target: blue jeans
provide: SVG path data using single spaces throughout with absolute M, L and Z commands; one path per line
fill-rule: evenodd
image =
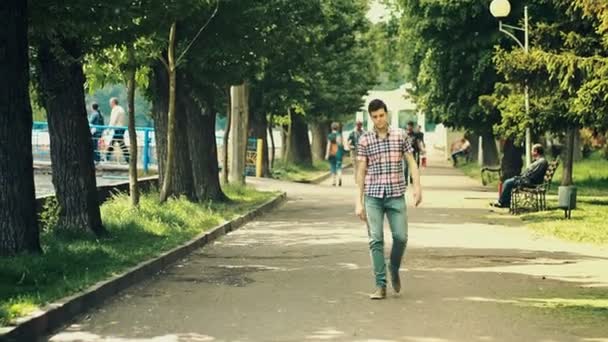
M 511 198 L 512 191 L 515 186 L 515 178 L 508 178 L 503 184 L 503 188 L 499 198 L 499 203 L 503 206 L 507 207 L 510 206 Z
M 457 164 L 457 157 L 461 156 L 466 158 L 467 152 L 462 150 L 452 153 L 451 157 L 453 161 L 453 165 L 456 166 Z
M 330 170 L 331 174 L 336 174 L 338 170 L 342 170 L 342 158 L 338 156 L 330 156 L 328 159 L 328 160 L 330 164 Z
M 407 212 L 405 200 L 405 196 L 384 198 L 378 198 L 365 196 L 365 207 L 367 218 L 369 245 L 375 279 L 376 287 L 386 287 L 386 266 L 384 256 L 384 239 L 383 230 L 385 213 L 387 217 L 392 235 L 393 242 L 390 257 L 390 262 L 391 272 L 398 274 L 402 259 L 406 248 L 408 237 Z

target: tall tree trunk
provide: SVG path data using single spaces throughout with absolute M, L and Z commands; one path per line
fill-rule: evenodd
M 576 129 L 574 133 L 573 155 L 573 161 L 576 162 L 583 160 L 583 145 L 581 137 L 580 129 Z
M 498 165 L 499 159 L 498 150 L 496 145 L 495 138 L 492 132 L 486 132 L 482 135 L 483 141 L 482 147 L 483 151 L 483 166 L 493 166 Z
M 330 127 L 327 122 L 316 122 L 311 124 L 312 142 L 312 154 L 314 159 L 320 160 L 324 160 L 326 151 L 327 143 L 327 137 L 329 133 Z
M 132 206 L 137 207 L 139 204 L 139 199 L 140 195 L 139 193 L 137 168 L 138 154 L 137 134 L 135 127 L 135 91 L 136 83 L 135 76 L 136 72 L 135 67 L 134 52 L 132 47 L 129 47 L 127 52 L 129 61 L 129 69 L 127 72 L 127 92 L 129 124 L 128 128 L 130 145 L 129 148 L 129 155 L 130 159 L 129 166 L 129 179 L 130 197 Z
M 152 91 L 152 114 L 154 122 L 155 137 L 156 157 L 158 167 L 159 185 L 163 184 L 166 167 L 165 166 L 167 151 L 167 117 L 169 100 L 167 91 L 168 87 L 168 75 L 165 67 L 160 62 L 156 62 L 153 66 L 152 69 L 150 86 Z
M 515 145 L 514 138 L 508 138 L 505 142 L 503 148 L 503 156 L 501 160 L 502 180 L 503 181 L 521 174 L 521 170 L 523 166 L 523 160 L 522 156 L 524 152 L 523 147 Z
M 59 229 L 79 232 L 91 231 L 100 236 L 107 233 L 102 224 L 99 207 L 99 199 L 96 186 L 95 170 L 91 148 L 91 137 L 84 100 L 84 76 L 81 61 L 80 39 L 55 38 L 55 44 L 46 39 L 41 41 L 38 51 L 40 70 L 40 85 L 42 89 L 42 96 L 47 113 L 49 127 L 52 168 L 52 178 L 60 208 L 58 225 Z
M 466 135 L 467 140 L 469 141 L 471 145 L 469 155 L 469 159 L 474 162 L 478 161 L 479 151 L 479 135 L 475 133 L 471 133 Z
M 153 94 L 152 101 L 152 110 L 155 123 L 155 128 L 156 146 L 160 180 L 159 184 L 163 184 L 162 179 L 166 173 L 167 149 L 167 116 L 169 103 L 167 90 L 168 86 L 168 75 L 164 66 L 159 63 L 154 64 L 151 82 L 151 86 Z M 177 130 L 181 133 L 177 134 L 175 143 L 176 145 L 175 166 L 171 169 L 171 176 L 173 180 L 169 193 L 173 195 L 183 195 L 194 200 L 192 173 L 189 156 L 186 115 L 180 111 L 179 103 L 175 106 Z
M 275 153 L 276 148 L 274 139 L 273 128 L 274 124 L 273 123 L 274 118 L 272 112 L 269 117 L 268 131 L 268 135 L 269 135 L 271 143 L 270 160 L 270 167 L 271 171 L 274 167 L 274 164 L 276 155 L 276 151 Z
M 263 177 L 269 177 L 270 175 L 269 162 L 268 149 L 267 128 L 268 124 L 267 119 L 265 114 L 251 110 L 250 111 L 250 125 L 252 132 L 252 137 L 256 139 L 262 139 L 263 143 L 262 154 L 262 173 Z
M 252 137 L 257 140 L 262 139 L 262 177 L 271 177 L 270 170 L 268 140 L 268 121 L 265 113 L 263 109 L 264 95 L 262 87 L 256 87 L 250 86 L 250 95 L 249 124 Z M 256 167 L 256 173 L 257 171 L 257 165 Z
M 17 0 L 8 0 L 0 3 L 0 18 L 5 26 L 0 32 L 0 45 L 5 49 L 0 54 L 0 75 L 3 75 L 3 80 L 0 84 L 0 256 L 13 255 L 22 252 L 41 252 L 38 223 L 36 219 L 36 208 L 34 184 L 31 135 L 32 137 L 32 113 L 29 96 L 29 76 L 27 18 L 27 1 Z
M 574 126 L 569 128 L 567 133 L 566 140 L 566 154 L 565 159 L 563 165 L 563 173 L 561 185 L 564 186 L 569 186 L 573 185 L 573 172 L 574 156 L 575 138 L 576 132 L 578 128 Z
M 188 147 L 192 169 L 194 194 L 197 200 L 201 202 L 205 202 L 210 200 L 217 201 L 224 201 L 228 199 L 223 192 L 220 183 L 217 150 L 217 146 L 215 136 L 215 112 L 213 108 L 212 95 L 207 102 L 207 108 L 203 109 L 192 97 L 185 97 L 184 99 L 187 116 Z
M 230 163 L 229 174 L 230 182 L 238 184 L 244 184 L 246 179 L 244 178 L 248 135 L 248 95 L 247 84 L 244 83 L 240 85 L 231 87 L 231 106 L 232 104 L 231 114 L 233 117 L 231 121 L 232 129 L 231 127 L 230 150 L 231 161 Z
M 281 126 L 281 158 L 284 162 L 287 158 L 287 154 L 289 149 L 289 125 L 285 125 Z
M 169 39 L 168 56 L 169 89 L 169 101 L 167 133 L 167 152 L 166 167 L 160 194 L 160 199 L 161 203 L 165 202 L 171 194 L 172 173 L 171 170 L 173 169 L 175 161 L 175 131 L 176 121 L 175 114 L 176 92 L 176 76 L 175 53 L 175 46 L 176 24 L 174 21 L 171 26 Z
M 177 88 L 175 112 L 175 135 L 174 142 L 175 146 L 174 155 L 174 166 L 171 172 L 172 181 L 169 190 L 169 194 L 175 196 L 184 196 L 192 201 L 196 201 L 196 197 L 194 185 L 194 180 L 192 172 L 192 162 L 190 158 L 190 143 L 188 135 L 189 131 L 188 114 L 187 112 L 190 99 L 184 82 L 180 82 Z
M 227 100 L 226 113 L 226 123 L 224 135 L 223 139 L 222 156 L 222 180 L 227 184 L 229 183 L 228 170 L 228 148 L 232 117 L 231 112 L 231 106 L 230 87 L 227 87 L 226 96 Z
M 302 115 L 295 113 L 291 109 L 290 122 L 290 128 L 288 134 L 288 142 L 286 162 L 304 166 L 307 167 L 313 167 L 310 141 L 308 133 L 308 127 Z

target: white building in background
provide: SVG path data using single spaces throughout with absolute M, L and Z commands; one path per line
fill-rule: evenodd
M 422 131 L 426 131 L 425 118 L 424 114 L 417 110 L 417 107 L 408 91 L 412 89 L 411 84 L 402 84 L 399 88 L 392 90 L 371 90 L 364 98 L 364 104 L 360 112 L 357 113 L 357 120 L 360 120 L 366 124 L 367 129 L 373 129 L 373 123 L 368 118 L 367 108 L 370 102 L 374 99 L 380 99 L 386 103 L 391 124 L 392 127 L 398 127 L 405 128 L 407 122 L 412 121 L 416 122 L 422 127 Z
M 396 127 L 405 128 L 408 121 L 412 121 L 421 126 L 421 130 L 425 133 L 425 141 L 427 148 L 427 153 L 432 154 L 436 152 L 443 154 L 446 159 L 449 155 L 449 135 L 450 131 L 441 124 L 436 125 L 432 123 L 430 125 L 426 120 L 425 113 L 419 110 L 414 102 L 409 92 L 412 88 L 411 84 L 407 83 L 402 85 L 398 89 L 384 91 L 380 90 L 371 90 L 364 98 L 364 104 L 360 111 L 356 114 L 356 119 L 362 121 L 365 127 L 369 130 L 373 129 L 373 124 L 369 118 L 367 110 L 369 103 L 374 99 L 380 99 L 385 102 L 388 108 L 389 119 L 392 127 Z

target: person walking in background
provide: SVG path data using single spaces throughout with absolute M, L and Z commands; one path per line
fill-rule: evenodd
M 423 142 L 424 136 L 422 132 L 417 133 L 414 128 L 414 122 L 410 121 L 407 124 L 406 133 L 411 145 L 413 149 L 413 156 L 415 161 L 418 168 L 420 167 L 421 155 L 425 152 Z M 404 172 L 406 185 L 413 182 L 413 178 L 410 170 L 407 163 L 405 163 L 404 168 Z
M 368 234 L 376 289 L 370 296 L 371 299 L 386 299 L 386 265 L 384 257 L 384 217 L 387 216 L 393 241 L 388 268 L 392 285 L 395 292 L 399 293 L 401 289 L 399 270 L 406 247 L 408 238 L 407 227 L 407 213 L 405 197 L 406 185 L 403 169 L 404 160 L 408 163 L 413 177 L 414 189 L 414 205 L 418 206 L 422 200 L 422 194 L 418 169 L 413 156 L 414 150 L 405 132 L 401 129 L 389 128 L 386 104 L 377 98 L 369 103 L 368 110 L 370 117 L 374 124 L 374 130 L 367 132 L 361 136 L 359 140 L 357 160 L 359 164 L 357 178 L 358 196 L 356 200 L 355 214 L 363 221 L 367 223 Z
M 353 163 L 354 172 L 355 176 L 355 183 L 356 181 L 357 167 L 357 163 L 356 159 L 357 155 L 357 149 L 359 138 L 366 132 L 362 128 L 362 121 L 357 121 L 355 126 L 355 130 L 351 132 L 348 138 L 348 145 L 350 153 L 351 158 L 351 162 Z
M 103 116 L 100 111 L 97 103 L 93 103 L 91 107 L 92 107 L 92 111 L 88 119 L 90 125 L 90 129 L 92 137 L 92 144 L 94 160 L 95 164 L 99 162 L 101 158 L 99 148 L 99 141 L 103 133 L 101 127 L 96 126 L 104 126 L 104 120 Z
M 329 161 L 330 165 L 332 178 L 333 180 L 332 185 L 336 187 L 336 180 L 339 187 L 342 185 L 342 178 L 341 180 L 342 172 L 343 144 L 342 137 L 340 130 L 340 124 L 334 121 L 331 125 L 331 132 L 328 136 L 327 146 L 325 159 Z
M 471 145 L 469 141 L 464 137 L 460 139 L 460 145 L 456 144 L 453 148 L 451 156 L 453 162 L 453 166 L 456 167 L 457 165 L 457 157 L 462 156 L 466 157 L 468 154 L 470 150 Z
M 424 133 L 421 126 L 417 125 L 414 130 L 414 135 L 416 136 L 419 143 L 420 155 L 418 166 L 424 168 L 427 166 L 426 159 L 426 145 L 424 141 Z
M 117 98 L 114 97 L 110 99 L 110 106 L 112 109 L 111 113 L 109 126 L 111 126 L 114 131 L 112 138 L 108 146 L 106 154 L 106 159 L 110 160 L 111 153 L 113 152 L 115 143 L 118 143 L 121 149 L 123 156 L 127 164 L 129 161 L 129 152 L 124 140 L 125 128 L 128 124 L 128 119 L 125 111 L 123 107 L 119 105 Z

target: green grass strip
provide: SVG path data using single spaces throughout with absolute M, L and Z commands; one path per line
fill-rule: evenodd
M 101 206 L 102 219 L 111 236 L 100 240 L 88 235 L 59 235 L 48 229 L 41 234 L 41 241 L 44 251 L 44 255 L 25 255 L 2 259 L 0 266 L 0 326 L 6 325 L 14 318 L 26 315 L 48 303 L 85 289 L 97 282 L 118 274 L 139 263 L 159 255 L 191 239 L 202 232 L 246 212 L 272 198 L 276 193 L 261 192 L 245 187 L 225 186 L 224 191 L 234 202 L 229 204 L 215 203 L 193 203 L 183 198 L 171 199 L 163 205 L 158 202 L 159 193 L 150 193 L 142 195 L 139 209 L 135 209 L 130 206 L 128 196 L 123 194 L 116 196 Z

